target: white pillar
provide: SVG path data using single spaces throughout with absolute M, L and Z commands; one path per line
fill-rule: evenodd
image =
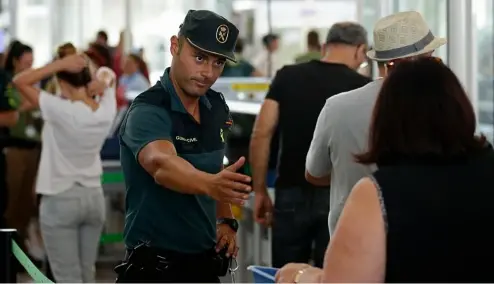
M 83 12 L 84 6 L 83 1 L 85 0 L 77 0 L 75 8 L 75 11 L 74 11 L 77 16 L 77 46 L 82 47 L 84 44 L 84 28 L 85 20 L 83 17 L 84 13 Z
M 233 1 L 231 0 L 216 0 L 216 6 L 215 11 L 220 15 L 230 20 L 232 20 L 233 8 Z
M 458 77 L 465 88 L 469 88 L 468 75 L 467 59 L 471 56 L 466 56 L 467 46 L 467 37 L 466 28 L 467 24 L 466 9 L 466 0 L 451 0 L 447 2 L 449 23 L 448 32 L 448 42 L 447 46 L 448 50 L 448 64 Z
M 17 25 L 18 27 L 17 21 L 18 17 L 17 12 L 18 14 L 18 1 L 14 1 L 12 0 L 8 2 L 9 17 L 10 21 L 9 26 L 9 30 L 11 38 L 15 38 L 18 36 L 17 32 L 18 34 Z
M 125 22 L 124 35 L 124 52 L 127 53 L 131 50 L 132 46 L 132 0 L 125 0 L 125 17 L 124 24 Z
M 383 0 L 379 1 L 380 8 L 379 11 L 379 18 L 382 18 L 391 14 L 392 14 L 394 9 L 393 0 Z
M 473 7 L 472 0 L 464 0 L 465 2 L 466 28 L 465 26 L 466 36 L 465 40 L 466 46 L 465 55 L 467 66 L 467 92 L 469 93 L 470 99 L 474 107 L 476 114 L 477 119 L 478 117 L 478 66 L 477 37 L 476 18 L 473 12 Z
M 473 14 L 472 4 L 470 0 L 448 0 L 448 7 L 448 64 L 460 80 L 466 90 L 475 110 L 477 109 L 477 67 L 475 63 L 477 58 L 476 53 L 476 49 L 475 24 Z

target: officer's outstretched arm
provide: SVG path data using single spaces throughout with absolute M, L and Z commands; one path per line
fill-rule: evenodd
M 227 203 L 242 204 L 246 200 L 251 189 L 246 183 L 250 182 L 250 177 L 235 172 L 238 168 L 242 166 L 244 159 L 238 162 L 217 174 L 211 174 L 198 170 L 191 164 L 178 156 L 171 137 L 172 125 L 170 118 L 165 108 L 141 102 L 134 102 L 130 109 L 120 131 L 120 137 L 122 145 L 133 153 L 137 162 L 152 176 L 159 185 L 172 190 L 187 194 L 206 194 L 219 201 Z
M 120 130 L 120 138 L 122 146 L 130 150 L 134 155 L 137 161 L 155 180 L 160 185 L 173 190 L 188 194 L 200 194 L 205 192 L 204 184 L 208 174 L 195 169 L 191 164 L 178 156 L 175 148 L 172 142 L 172 124 L 171 119 L 166 109 L 155 105 L 143 102 L 134 102 L 130 108 Z
M 208 174 L 198 170 L 187 161 L 177 156 L 177 153 L 173 144 L 167 140 L 156 140 L 146 145 L 139 153 L 138 160 L 142 167 L 151 175 L 152 175 L 157 183 L 163 186 L 185 194 L 207 194 L 207 189 L 206 182 L 208 178 Z

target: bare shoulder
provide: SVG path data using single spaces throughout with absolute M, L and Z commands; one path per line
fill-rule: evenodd
M 375 183 L 372 179 L 368 177 L 364 177 L 357 182 L 352 190 L 352 196 L 356 199 L 367 202 L 369 197 L 377 198 L 378 197 L 377 192 L 377 187 Z

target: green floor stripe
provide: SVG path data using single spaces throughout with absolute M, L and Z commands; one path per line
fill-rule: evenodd
M 102 177 L 102 182 L 103 184 L 122 183 L 124 182 L 124 177 L 122 172 L 110 172 L 108 173 L 103 173 Z
M 32 279 L 34 280 L 34 283 L 54 283 L 46 277 L 31 261 L 21 249 L 15 241 L 12 241 L 12 251 L 14 255 L 24 268 Z
M 123 242 L 123 235 L 120 233 L 115 233 L 111 234 L 105 234 L 101 236 L 100 241 L 101 244 L 107 244 L 118 243 Z

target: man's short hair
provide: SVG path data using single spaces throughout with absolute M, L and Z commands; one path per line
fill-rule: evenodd
M 242 39 L 240 38 L 238 38 L 235 46 L 235 52 L 241 54 L 243 51 L 244 47 L 244 43 Z
M 278 39 L 280 37 L 276 34 L 268 34 L 264 36 L 263 35 L 262 42 L 265 47 L 269 46 L 270 43 Z
M 328 32 L 326 39 L 326 44 L 343 44 L 355 46 L 362 45 L 368 45 L 367 32 L 363 26 L 357 23 L 351 22 L 340 22 L 333 25 Z
M 108 41 L 108 36 L 106 32 L 102 30 L 100 30 L 99 32 L 98 30 L 97 37 L 103 38 L 106 41 Z

